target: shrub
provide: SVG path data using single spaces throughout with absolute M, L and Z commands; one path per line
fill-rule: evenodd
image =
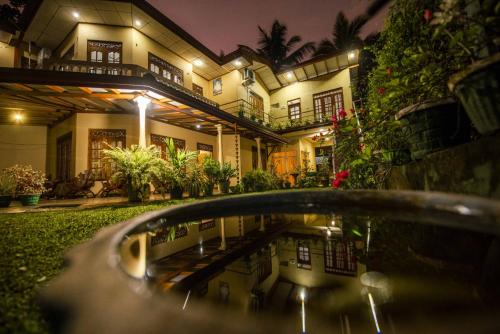
M 272 175 L 268 172 L 261 169 L 258 169 L 247 172 L 242 179 L 243 187 L 245 192 L 256 192 L 265 191 L 269 190 L 274 189 L 273 183 L 273 179 Z
M 149 185 L 153 172 L 159 167 L 160 161 L 160 155 L 158 149 L 154 146 L 144 147 L 133 145 L 129 148 L 123 149 L 119 147 L 104 150 L 104 154 L 115 163 L 117 171 L 113 177 L 116 179 L 122 179 L 126 180 L 129 192 L 129 200 L 145 200 L 149 195 Z
M 33 169 L 31 165 L 15 165 L 5 169 L 6 173 L 13 176 L 16 182 L 15 195 L 37 195 L 42 194 L 45 189 L 44 184 L 46 180 L 45 175 L 43 172 Z
M 200 196 L 200 194 L 206 183 L 206 178 L 199 163 L 197 163 L 192 165 L 188 173 L 187 178 L 187 189 L 189 193 L 189 196 L 195 198 Z
M 209 196 L 212 195 L 214 185 L 217 184 L 220 178 L 220 169 L 221 167 L 219 162 L 215 160 L 211 157 L 206 157 L 203 162 L 203 171 L 206 177 L 207 181 L 205 187 L 205 195 Z
M 14 176 L 10 174 L 9 175 L 6 171 L 2 171 L 1 173 L 0 171 L 0 196 L 7 196 L 14 195 L 16 188 L 16 180 Z

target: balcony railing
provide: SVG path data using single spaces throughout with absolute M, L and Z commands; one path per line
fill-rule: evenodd
M 274 129 L 279 130 L 293 130 L 298 128 L 318 126 L 325 125 L 331 123 L 332 112 L 316 113 L 314 109 L 310 109 L 302 110 L 296 119 L 290 119 L 290 115 L 286 115 L 274 117 L 274 121 L 272 125 Z M 275 109 L 276 111 L 272 110 L 273 115 L 274 114 L 279 112 Z M 284 111 L 280 111 L 281 114 Z
M 160 83 L 171 88 L 188 95 L 193 98 L 218 108 L 220 106 L 215 102 L 198 94 L 197 94 L 181 85 L 166 79 L 138 65 L 132 64 L 106 64 L 76 60 L 69 60 L 59 59 L 48 63 L 44 67 L 45 70 L 50 70 L 67 72 L 90 73 L 98 75 L 111 75 L 134 76 L 141 77 L 147 74 L 151 75 Z
M 220 109 L 236 116 L 249 119 L 255 122 L 266 126 L 271 127 L 274 122 L 274 118 L 270 114 L 258 109 L 252 105 L 248 102 L 242 99 L 239 99 L 220 105 Z

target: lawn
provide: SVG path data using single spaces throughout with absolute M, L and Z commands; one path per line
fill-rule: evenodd
M 0 214 L 0 233 L 1 237 L 0 248 L 0 333 L 48 333 L 48 327 L 41 315 L 36 299 L 38 291 L 46 285 L 63 270 L 63 257 L 66 251 L 73 246 L 91 238 L 96 232 L 102 228 L 148 211 L 159 209 L 169 205 L 178 204 L 184 201 L 159 201 L 143 205 L 127 206 L 111 206 L 91 209 L 77 210 L 66 210 L 46 212 L 9 214 Z

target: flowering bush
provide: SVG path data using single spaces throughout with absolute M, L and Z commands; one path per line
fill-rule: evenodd
M 348 170 L 344 170 L 337 173 L 336 172 L 335 178 L 332 182 L 332 187 L 337 189 L 341 187 L 344 182 L 344 184 L 346 183 L 349 176 L 349 172 Z
M 1 171 L 0 174 L 0 196 L 9 196 L 14 194 L 15 193 L 16 185 L 16 179 L 10 174 L 5 171 Z
M 43 172 L 33 169 L 31 165 L 15 165 L 5 169 L 5 172 L 11 175 L 16 179 L 16 183 L 15 195 L 38 195 L 45 191 L 44 183 L 46 182 L 45 174 Z

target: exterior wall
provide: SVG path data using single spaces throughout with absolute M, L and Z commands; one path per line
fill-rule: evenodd
M 49 129 L 48 134 L 47 165 L 47 175 L 50 175 L 54 178 L 56 178 L 56 164 L 57 142 L 57 138 L 66 134 L 72 131 L 72 152 L 71 171 L 71 175 L 75 175 L 75 158 L 76 140 L 77 136 L 76 131 L 76 115 L 75 115 L 50 128 Z
M 288 116 L 288 112 L 287 101 L 299 98 L 301 99 L 301 112 L 313 110 L 313 94 L 314 94 L 338 88 L 343 88 L 344 107 L 346 111 L 350 110 L 352 107 L 352 94 L 350 86 L 350 82 L 349 69 L 345 69 L 337 73 L 319 78 L 302 82 L 298 82 L 271 93 L 270 100 L 272 105 L 273 104 L 279 103 L 279 109 L 273 109 L 272 116 Z
M 199 75 L 193 72 L 192 73 L 192 83 L 202 87 L 203 89 L 203 96 L 208 97 L 209 92 L 212 88 L 213 87 L 209 85 L 209 81 L 208 81 Z M 190 89 L 192 89 L 192 87 L 187 87 Z
M 222 80 L 222 93 L 217 95 L 213 95 L 213 80 L 208 81 L 208 91 L 206 97 L 221 105 L 239 99 L 238 88 L 241 84 L 242 76 L 240 72 L 235 70 L 220 77 Z
M 257 146 L 255 141 L 245 138 L 241 137 L 240 150 L 240 156 L 241 172 L 242 176 L 249 171 L 253 170 L 252 165 L 252 146 Z
M 14 67 L 15 48 L 6 44 L 2 42 L 0 42 L 0 67 Z
M 47 131 L 47 126 L 41 126 L 6 125 L 0 125 L 0 169 L 6 168 L 16 164 L 25 164 L 30 165 L 35 169 L 46 172 Z

